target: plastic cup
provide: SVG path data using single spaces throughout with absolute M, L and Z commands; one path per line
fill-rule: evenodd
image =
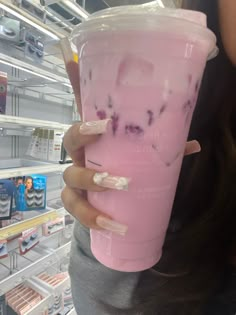
M 91 249 L 97 260 L 106 266 L 115 270 L 131 272 L 144 270 L 156 264 L 160 259 L 173 204 L 179 175 L 192 116 L 197 99 L 202 77 L 207 60 L 216 54 L 216 37 L 206 26 L 206 17 L 203 13 L 178 9 L 165 9 L 149 6 L 126 6 L 102 11 L 93 15 L 76 28 L 73 34 L 73 42 L 77 47 L 79 53 L 81 90 L 83 117 L 86 122 L 107 118 L 112 119 L 107 132 L 97 143 L 86 148 L 86 166 L 101 172 L 106 171 L 113 175 L 131 178 L 128 191 L 118 191 L 112 190 L 100 193 L 88 192 L 88 198 L 90 203 L 119 222 L 128 226 L 128 233 L 123 237 L 110 232 L 91 230 Z

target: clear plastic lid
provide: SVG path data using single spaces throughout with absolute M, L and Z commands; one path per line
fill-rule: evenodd
M 144 30 L 165 32 L 183 36 L 195 40 L 199 39 L 209 41 L 209 59 L 214 57 L 217 55 L 218 49 L 216 46 L 216 38 L 213 32 L 207 28 L 206 15 L 202 12 L 180 9 L 162 8 L 155 3 L 149 3 L 151 4 L 121 6 L 107 9 L 97 12 L 91 15 L 84 21 L 76 27 L 72 33 L 72 41 L 75 45 L 79 42 L 83 42 L 90 33 L 110 31 L 117 31 Z

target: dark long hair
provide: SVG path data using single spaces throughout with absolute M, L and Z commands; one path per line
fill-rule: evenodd
M 162 259 L 155 268 L 158 277 L 155 290 L 155 276 L 150 283 L 150 291 L 145 287 L 145 295 L 142 291 L 142 284 L 147 280 L 141 275 L 139 295 L 142 299 L 142 304 L 139 309 L 150 306 L 150 311 L 144 314 L 151 315 L 187 315 L 204 314 L 204 305 L 215 295 L 219 295 L 226 283 L 232 250 L 236 242 L 236 154 L 236 70 L 228 58 L 223 46 L 220 31 L 217 0 L 185 0 L 185 8 L 202 11 L 208 15 L 208 26 L 217 36 L 220 53 L 216 58 L 208 62 L 204 76 L 197 105 L 193 118 L 189 139 L 196 139 L 200 142 L 202 149 L 200 154 L 185 158 L 182 168 L 171 220 L 164 247 Z M 227 314 L 226 309 L 223 315 Z

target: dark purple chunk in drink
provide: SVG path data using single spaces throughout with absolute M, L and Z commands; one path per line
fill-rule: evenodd
M 90 68 L 89 73 L 89 79 L 91 82 L 92 78 L 92 70 Z
M 97 112 L 97 117 L 101 120 L 108 118 L 107 117 L 107 115 L 105 111 L 104 110 L 100 110 L 98 111 Z
M 94 104 L 95 111 L 96 110 L 98 110 L 98 108 L 96 104 Z
M 165 103 L 161 106 L 160 110 L 159 115 L 162 115 L 166 109 L 167 108 L 167 104 Z
M 112 108 L 113 107 L 113 103 L 112 98 L 109 94 L 108 97 L 108 103 L 107 104 L 108 108 Z
M 189 100 L 183 104 L 183 109 L 184 113 L 188 112 L 192 107 L 192 105 L 191 100 Z
M 112 121 L 111 123 L 112 127 L 113 135 L 115 135 L 118 129 L 119 125 L 119 116 L 118 114 L 114 112 L 112 116 L 111 117 Z
M 189 86 L 191 84 L 192 80 L 192 75 L 190 73 L 188 76 L 188 80 Z
M 147 110 L 148 118 L 148 125 L 151 126 L 154 120 L 154 115 L 153 111 L 149 110 Z
M 144 132 L 143 128 L 138 125 L 130 124 L 129 124 L 125 126 L 125 130 L 126 134 L 138 135 L 139 136 L 144 134 Z
M 195 85 L 195 91 L 197 94 L 199 87 L 199 80 L 198 80 Z
M 84 79 L 84 85 L 86 85 L 87 81 L 86 83 L 86 79 Z

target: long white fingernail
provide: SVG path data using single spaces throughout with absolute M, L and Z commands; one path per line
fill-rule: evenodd
M 83 135 L 95 135 L 102 134 L 106 133 L 108 124 L 111 119 L 106 119 L 102 120 L 86 122 L 82 123 L 80 127 L 80 133 Z
M 105 230 L 110 231 L 117 234 L 124 236 L 127 232 L 128 228 L 127 226 L 119 223 L 115 221 L 109 219 L 103 216 L 98 216 L 96 219 L 96 224 L 101 228 Z
M 121 190 L 128 191 L 129 182 L 132 180 L 130 178 L 115 176 L 110 175 L 106 172 L 103 173 L 95 173 L 94 177 L 93 178 L 94 183 L 101 187 L 113 189 L 117 190 Z

